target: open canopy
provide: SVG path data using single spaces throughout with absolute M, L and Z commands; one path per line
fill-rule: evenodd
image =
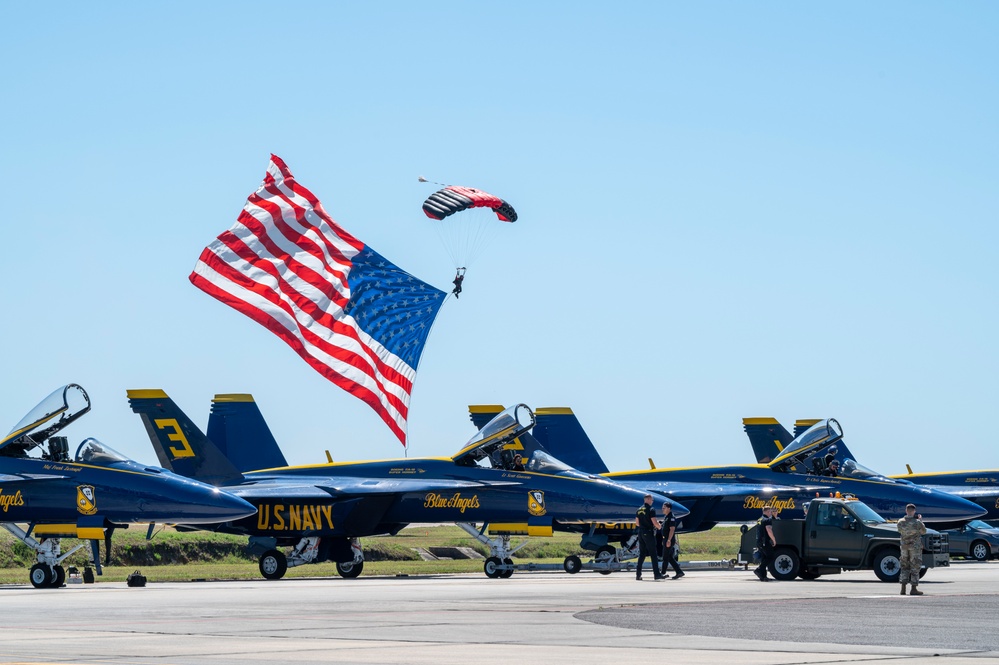
M 801 462 L 843 438 L 843 432 L 839 423 L 833 418 L 818 421 L 797 437 L 777 456 L 768 464 L 773 470 L 786 471 L 789 467 Z
M 56 390 L 43 400 L 18 422 L 11 431 L 0 443 L 0 449 L 4 449 L 2 454 L 11 455 L 19 455 L 39 445 L 89 411 L 91 405 L 88 395 L 82 387 L 76 384 L 69 384 Z

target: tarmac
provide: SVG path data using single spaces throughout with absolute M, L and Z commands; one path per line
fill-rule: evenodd
M 145 588 L 129 588 L 120 582 L 37 590 L 27 586 L 0 586 L 0 663 L 169 664 L 206 663 L 401 663 L 447 665 L 502 659 L 551 665 L 590 663 L 790 664 L 807 663 L 999 663 L 999 563 L 955 563 L 949 568 L 931 570 L 920 585 L 925 597 L 898 596 L 899 585 L 878 582 L 869 570 L 805 581 L 762 583 L 744 570 L 691 570 L 682 580 L 636 581 L 633 573 L 516 573 L 509 579 L 488 579 L 483 575 L 373 577 L 232 582 L 155 583 L 155 567 L 143 571 L 151 580 Z

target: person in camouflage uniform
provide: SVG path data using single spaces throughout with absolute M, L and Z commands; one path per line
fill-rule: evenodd
M 900 576 L 901 590 L 900 595 L 906 595 L 906 583 L 911 583 L 911 590 L 910 595 L 924 595 L 917 588 L 922 561 L 922 537 L 926 532 L 926 528 L 915 513 L 916 509 L 915 505 L 909 503 L 906 507 L 906 515 L 898 521 L 897 526 L 900 537 L 901 553 L 900 561 L 901 565 Z

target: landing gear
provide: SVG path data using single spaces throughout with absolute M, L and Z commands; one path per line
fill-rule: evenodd
M 361 573 L 363 569 L 363 561 L 359 562 L 348 562 L 344 563 L 336 562 L 336 568 L 339 575 L 344 578 L 349 579 L 358 577 Z
M 500 578 L 505 579 L 511 577 L 515 569 L 512 554 L 519 550 L 527 544 L 528 540 L 526 539 L 515 547 L 511 547 L 509 534 L 493 538 L 483 535 L 489 524 L 484 524 L 480 530 L 474 524 L 464 523 L 456 524 L 470 535 L 481 543 L 489 547 L 490 553 L 484 564 L 484 571 L 487 577 L 495 579 Z
M 29 579 L 34 588 L 57 588 L 63 586 L 65 579 L 65 571 L 61 564 L 64 560 L 80 549 L 87 546 L 87 542 L 81 543 L 65 553 L 61 553 L 61 542 L 59 538 L 44 538 L 36 540 L 15 524 L 9 523 L 0 523 L 2 527 L 12 534 L 17 540 L 33 550 L 36 554 L 37 563 L 30 568 Z
M 281 579 L 289 568 L 312 563 L 318 563 L 335 558 L 353 555 L 353 560 L 336 562 L 337 573 L 344 578 L 354 578 L 361 574 L 364 560 L 362 548 L 358 539 L 335 539 L 315 537 L 303 537 L 295 546 L 287 556 L 279 549 L 277 540 L 272 538 L 251 538 L 249 543 L 250 551 L 255 554 L 260 553 L 258 565 L 263 578 L 274 580 Z M 350 554 L 346 553 L 349 547 Z
M 258 564 L 259 569 L 263 577 L 270 580 L 274 580 L 281 579 L 286 573 L 288 566 L 287 557 L 281 552 L 277 550 L 269 550 L 260 557 Z
M 502 562 L 498 557 L 492 556 L 486 559 L 484 563 L 484 572 L 486 576 L 492 579 L 499 579 L 502 575 Z
M 55 578 L 53 570 L 48 564 L 42 563 L 35 563 L 30 570 L 29 577 L 32 585 L 36 588 L 49 588 L 51 583 Z

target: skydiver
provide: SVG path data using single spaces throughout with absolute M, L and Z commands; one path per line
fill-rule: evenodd
M 462 291 L 462 284 L 466 268 L 462 267 L 457 269 L 455 279 L 453 280 L 454 288 L 453 293 L 457 299 Z

